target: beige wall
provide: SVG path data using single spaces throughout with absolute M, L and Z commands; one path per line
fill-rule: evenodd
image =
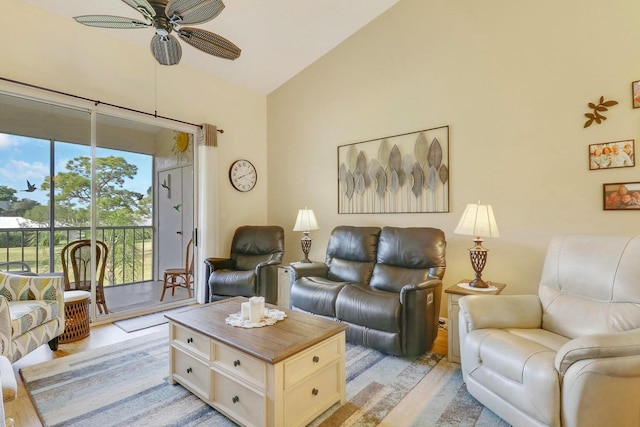
M 640 110 L 631 109 L 630 83 L 640 79 L 640 54 L 635 47 L 640 39 L 640 5 L 629 1 L 567 0 L 560 2 L 404 0 L 267 97 L 182 66 L 158 67 L 147 50 L 129 46 L 101 31 L 84 27 L 16 0 L 4 2 L 3 31 L 7 42 L 0 44 L 0 76 L 158 114 L 196 123 L 209 122 L 225 130 L 216 153 L 200 159 L 203 168 L 214 168 L 219 187 L 206 186 L 204 192 L 220 201 L 218 249 L 205 255 L 223 255 L 228 249 L 232 231 L 240 224 L 278 223 L 287 229 L 286 261 L 300 260 L 299 234 L 291 231 L 297 210 L 306 205 L 315 210 L 322 229 L 313 232 L 312 259 L 322 260 L 330 229 L 339 224 L 369 225 L 436 226 L 446 231 L 449 243 L 446 287 L 471 274 L 467 251 L 472 239 L 452 232 L 466 204 L 479 200 L 493 205 L 502 236 L 485 242 L 491 251 L 484 278 L 508 283 L 507 293 L 534 293 L 549 236 L 559 233 L 637 233 L 639 220 L 635 212 L 603 212 L 601 208 L 602 182 L 638 181 L 637 167 L 602 171 L 587 170 L 587 146 L 596 142 L 636 139 Z M 337 215 L 337 145 L 443 125 L 451 126 L 450 151 L 450 214 Z M 237 158 L 248 158 L 258 167 L 258 186 L 251 193 L 239 194 L 227 184 L 228 165 Z M 587 103 L 601 96 L 621 102 L 608 113 L 606 123 L 582 129 Z
M 541 1 L 401 0 L 396 6 L 268 96 L 269 222 L 283 224 L 287 230 L 287 262 L 301 259 L 299 235 L 291 231 L 297 210 L 306 205 L 315 210 L 321 229 L 310 234 L 314 240 L 310 258 L 322 261 L 330 229 L 339 224 L 364 225 L 426 226 L 440 227 L 447 233 L 448 247 L 445 288 L 472 274 L 467 252 L 472 238 L 452 233 L 467 203 L 480 201 L 493 205 L 502 237 L 488 240 L 484 244 L 491 250 L 484 278 L 508 284 L 507 293 L 535 293 L 549 236 L 560 233 L 639 233 L 639 212 L 602 211 L 602 183 L 640 180 L 639 167 L 597 171 L 588 171 L 588 144 L 638 138 L 640 111 L 631 109 L 631 81 L 640 80 L 640 24 L 640 4 L 626 0 L 598 1 L 589 0 Z M 450 214 L 337 215 L 337 145 L 441 126 L 450 125 Z M 606 122 L 583 129 L 588 103 L 602 96 L 621 102 L 607 113 Z
M 70 19 L 52 15 L 19 0 L 3 2 L 3 12 L 7 18 L 2 20 L 4 40 L 0 45 L 0 76 L 146 112 L 194 123 L 212 123 L 226 131 L 218 137 L 219 147 L 213 156 L 209 149 L 201 161 L 210 177 L 210 169 L 218 169 L 214 176 L 221 184 L 219 190 L 209 185 L 204 190 L 210 197 L 219 199 L 220 213 L 217 247 L 208 244 L 206 256 L 227 255 L 232 233 L 238 225 L 267 223 L 266 97 L 182 65 L 167 67 L 158 66 L 148 50 L 130 46 L 110 36 L 108 31 L 89 28 L 79 25 Z M 256 165 L 260 178 L 255 189 L 251 193 L 242 194 L 232 189 L 227 178 L 228 168 L 232 161 L 240 158 L 247 158 Z M 209 217 L 202 216 L 200 227 L 216 228 Z

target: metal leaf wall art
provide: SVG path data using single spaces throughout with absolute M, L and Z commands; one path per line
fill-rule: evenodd
M 586 128 L 590 126 L 594 121 L 598 124 L 607 119 L 602 113 L 608 111 L 608 108 L 614 106 L 618 104 L 618 102 L 614 100 L 605 101 L 603 96 L 601 96 L 598 104 L 592 103 L 593 102 L 588 103 L 589 108 L 593 110 L 593 112 L 584 114 L 587 119 L 583 127 Z
M 341 146 L 338 147 L 338 213 L 392 213 L 449 212 L 449 126 L 435 128 Z

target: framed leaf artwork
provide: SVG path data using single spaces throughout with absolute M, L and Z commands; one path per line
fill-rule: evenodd
M 449 126 L 442 127 L 423 130 L 338 146 L 338 213 L 345 214 L 386 213 L 449 213 Z

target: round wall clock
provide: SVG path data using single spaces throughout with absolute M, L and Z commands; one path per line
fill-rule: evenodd
M 237 191 L 246 192 L 251 190 L 255 187 L 257 180 L 257 173 L 253 164 L 247 160 L 238 160 L 233 162 L 229 170 L 229 178 L 232 185 Z

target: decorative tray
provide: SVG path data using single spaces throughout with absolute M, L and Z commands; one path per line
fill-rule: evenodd
M 287 317 L 286 313 L 280 310 L 274 309 L 270 309 L 264 308 L 264 315 L 259 323 L 254 323 L 249 320 L 243 320 L 241 312 L 231 314 L 225 319 L 225 323 L 235 327 L 250 328 L 255 328 L 273 325 L 277 322 Z

